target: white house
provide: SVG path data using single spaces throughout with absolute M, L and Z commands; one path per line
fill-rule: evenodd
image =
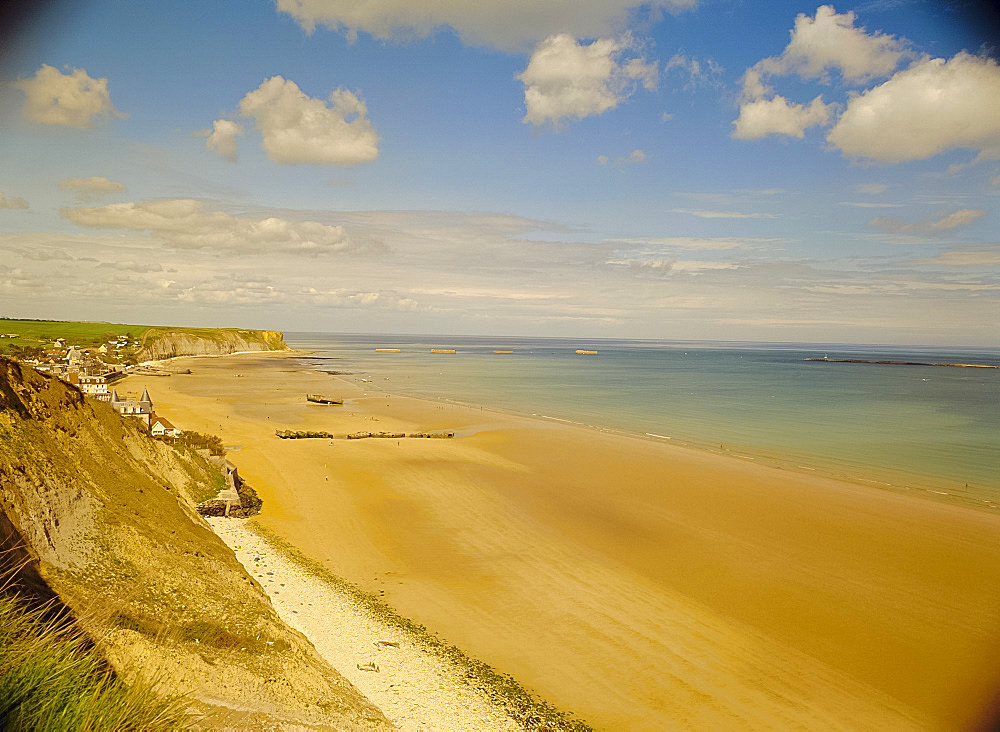
M 167 420 L 154 414 L 151 419 L 151 425 L 150 430 L 152 435 L 158 437 L 179 437 L 181 434 L 181 430 L 175 427 Z
M 87 395 L 92 396 L 101 401 L 111 401 L 112 395 L 109 390 L 109 385 L 125 375 L 121 372 L 112 372 L 107 374 L 97 375 L 79 375 L 77 382 L 80 389 Z

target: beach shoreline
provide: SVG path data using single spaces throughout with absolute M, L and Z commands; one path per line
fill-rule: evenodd
M 156 407 L 182 428 L 221 434 L 242 474 L 266 501 L 261 524 L 334 573 L 384 597 L 388 603 L 557 704 L 600 726 L 703 725 L 867 721 L 872 724 L 916 727 L 973 709 L 989 680 L 987 647 L 997 638 L 998 519 L 985 512 L 701 452 L 652 436 L 638 439 L 510 414 L 387 394 L 291 363 L 303 353 L 201 359 L 195 372 L 150 383 Z M 273 430 L 322 428 L 338 431 L 456 430 L 453 440 L 277 440 Z M 346 397 L 344 406 L 306 405 L 303 395 L 327 391 Z
M 249 574 L 262 586 L 282 620 L 311 641 L 321 656 L 385 714 L 392 724 L 403 730 L 431 729 L 511 731 L 524 728 L 481 688 L 475 688 L 464 675 L 465 669 L 436 651 L 420 635 L 382 618 L 340 585 L 328 581 L 255 529 L 252 521 L 216 517 L 207 519 L 213 530 L 232 549 Z
M 841 448 L 834 450 L 817 449 L 814 439 L 797 444 L 798 438 L 775 445 L 760 436 L 752 437 L 744 430 L 741 436 L 716 426 L 713 434 L 711 422 L 694 429 L 683 416 L 673 422 L 676 432 L 664 432 L 661 424 L 652 433 L 648 422 L 645 428 L 602 414 L 604 419 L 582 418 L 569 409 L 560 412 L 557 406 L 550 404 L 545 412 L 521 405 L 516 407 L 508 403 L 502 406 L 489 402 L 488 393 L 479 394 L 480 398 L 457 398 L 452 394 L 413 387 L 407 383 L 406 366 L 391 358 L 364 361 L 359 370 L 352 367 L 350 372 L 326 370 L 325 360 L 339 361 L 345 357 L 331 358 L 313 355 L 322 351 L 299 353 L 304 365 L 341 378 L 370 391 L 384 391 L 420 399 L 524 418 L 532 418 L 563 423 L 585 429 L 639 439 L 670 441 L 670 444 L 733 459 L 749 461 L 798 474 L 818 476 L 964 506 L 1000 514 L 1000 486 L 995 477 L 985 478 L 982 470 L 973 470 L 971 478 L 961 465 L 933 465 L 933 470 L 922 470 L 910 464 L 902 465 L 896 460 L 882 461 L 855 457 Z M 896 440 L 905 441 L 912 438 L 905 434 L 896 435 L 891 425 L 883 425 Z M 866 428 L 865 419 L 857 422 L 859 432 Z M 797 428 L 811 430 L 814 425 L 799 424 Z M 927 444 L 928 450 L 933 452 L 937 445 Z M 962 439 L 950 433 L 946 439 Z M 978 455 L 973 459 L 986 460 L 986 456 Z M 663 415 L 669 424 L 672 418 Z M 768 409 L 762 403 L 757 408 Z

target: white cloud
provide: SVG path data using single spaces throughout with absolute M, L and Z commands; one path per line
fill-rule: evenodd
M 826 80 L 829 69 L 839 70 L 846 81 L 861 82 L 891 74 L 910 53 L 902 42 L 894 37 L 875 32 L 870 34 L 863 28 L 854 28 L 856 17 L 853 11 L 838 15 L 831 5 L 817 7 L 815 18 L 800 13 L 796 18 L 790 41 L 780 56 L 764 59 L 756 65 L 759 71 L 771 75 L 797 75 L 801 78 Z
M 689 272 L 693 274 L 699 274 L 704 271 L 719 270 L 729 270 L 740 269 L 741 265 L 731 262 L 710 261 L 696 260 L 687 260 L 674 262 L 673 270 L 680 272 Z
M 235 122 L 224 119 L 218 119 L 213 122 L 213 128 L 206 140 L 206 149 L 216 153 L 229 162 L 236 162 L 238 154 L 237 136 L 243 135 L 243 127 Z
M 297 295 L 311 305 L 319 305 L 328 307 L 376 309 L 403 312 L 417 311 L 429 309 L 420 305 L 417 300 L 407 297 L 402 297 L 393 292 L 385 291 L 354 291 L 338 288 L 339 289 L 322 290 L 312 287 L 302 287 Z
M 871 183 L 867 184 L 860 184 L 856 186 L 857 192 L 871 195 L 875 195 L 883 193 L 888 190 L 888 185 L 879 183 Z
M 879 217 L 869 221 L 869 225 L 891 233 L 930 234 L 947 231 L 967 225 L 986 214 L 986 210 L 968 209 L 960 209 L 937 220 L 928 220 L 909 224 L 896 217 Z
M 443 26 L 451 27 L 466 44 L 493 46 L 507 50 L 523 51 L 532 44 L 557 33 L 565 33 L 588 38 L 604 37 L 622 32 L 626 27 L 629 11 L 642 6 L 655 12 L 664 11 L 675 13 L 695 8 L 698 0 L 654 0 L 646 4 L 631 0 L 488 0 L 437 0 L 433 2 L 416 2 L 408 0 L 277 0 L 277 9 L 292 16 L 310 34 L 318 24 L 336 31 L 345 30 L 351 39 L 360 31 L 381 39 L 406 40 L 427 36 Z
M 643 276 L 663 276 L 675 273 L 685 273 L 691 275 L 699 275 L 707 271 L 714 271 L 739 269 L 740 265 L 730 262 L 695 260 L 679 260 L 660 258 L 625 258 L 606 261 L 608 265 L 626 268 L 635 274 Z
M 330 94 L 330 107 L 323 99 L 312 98 L 303 93 L 295 83 L 280 76 L 274 76 L 262 83 L 259 88 L 247 94 L 240 103 L 240 111 L 245 116 L 254 118 L 263 138 L 263 146 L 270 160 L 277 163 L 292 165 L 302 163 L 319 165 L 350 166 L 375 160 L 378 154 L 378 137 L 368 117 L 366 104 L 349 90 L 339 88 Z
M 777 218 L 776 214 L 760 213 L 748 213 L 729 211 L 705 210 L 683 209 L 671 209 L 671 213 L 680 213 L 692 215 L 701 218 L 714 219 L 718 218 L 725 219 L 770 219 Z
M 791 102 L 778 94 L 770 99 L 759 99 L 741 104 L 739 117 L 734 123 L 733 138 L 746 140 L 759 139 L 771 134 L 780 134 L 800 138 L 804 138 L 804 130 L 810 127 L 828 124 L 833 105 L 824 104 L 821 96 L 817 96 L 808 106 Z
M 163 268 L 160 263 L 140 262 L 130 260 L 126 261 L 105 262 L 98 264 L 98 268 L 108 268 L 120 271 L 128 271 L 138 273 L 145 273 L 162 272 Z
M 606 264 L 616 267 L 623 267 L 628 269 L 635 274 L 644 275 L 654 275 L 661 276 L 669 274 L 674 269 L 675 261 L 671 259 L 657 258 L 653 259 L 637 258 L 630 258 L 626 259 L 620 259 L 608 260 Z
M 65 180 L 59 183 L 59 188 L 65 190 L 75 190 L 78 200 L 94 200 L 108 194 L 126 192 L 125 186 L 100 175 L 87 178 L 73 178 Z
M 749 248 L 748 241 L 743 239 L 725 238 L 678 237 L 654 237 L 650 238 L 628 238 L 610 240 L 614 243 L 639 244 L 654 247 L 667 247 L 694 250 L 727 250 Z
M 767 82 L 770 77 L 796 75 L 805 80 L 817 79 L 827 84 L 829 70 L 839 70 L 845 82 L 861 82 L 892 73 L 902 61 L 911 55 L 902 42 L 893 37 L 878 33 L 868 34 L 865 29 L 854 27 L 856 17 L 853 12 L 838 15 L 831 5 L 819 6 L 813 19 L 801 13 L 796 18 L 790 41 L 780 56 L 764 58 L 744 73 L 740 113 L 734 124 L 732 138 L 750 140 L 776 134 L 802 138 L 807 127 L 828 125 L 837 105 L 824 103 L 820 95 L 807 105 L 793 102 L 775 93 Z
M 24 198 L 16 197 L 6 197 L 2 194 L 0 194 L 0 210 L 5 209 L 29 209 L 29 204 Z
M 106 118 L 120 115 L 110 101 L 107 78 L 93 79 L 82 69 L 73 69 L 71 73 L 64 74 L 51 66 L 43 64 L 33 78 L 16 81 L 13 85 L 26 93 L 24 112 L 30 122 L 84 128 L 91 127 L 95 118 Z
M 682 54 L 676 54 L 668 60 L 664 66 L 664 73 L 677 72 L 682 72 L 688 77 L 684 85 L 685 90 L 692 91 L 700 87 L 716 87 L 721 86 L 722 82 L 723 67 L 713 59 L 709 58 L 702 61 L 694 57 L 689 57 Z
M 848 156 L 894 163 L 924 159 L 953 148 L 977 149 L 983 157 L 1000 157 L 1000 68 L 995 60 L 971 55 L 963 52 L 949 60 L 926 58 L 896 74 L 886 82 L 850 99 L 845 111 L 826 139 Z
M 206 211 L 200 201 L 188 199 L 164 199 L 133 203 L 123 203 L 93 208 L 63 208 L 62 213 L 65 218 L 86 227 L 150 232 L 163 241 L 178 247 L 249 253 L 282 252 L 304 254 L 316 254 L 357 250 L 364 247 L 351 241 L 343 227 L 328 225 L 313 221 L 293 221 L 276 217 L 257 218 L 246 216 L 235 216 L 219 211 Z
M 961 267 L 995 267 L 1000 266 L 1000 250 L 963 250 L 944 252 L 932 258 L 917 260 L 919 264 L 939 265 Z
M 558 127 L 561 121 L 568 118 L 581 118 L 601 114 L 616 107 L 630 96 L 639 82 L 648 90 L 655 89 L 657 84 L 657 67 L 639 58 L 623 60 L 623 55 L 632 48 L 629 40 L 598 39 L 589 44 L 580 44 L 571 34 L 552 35 L 540 43 L 532 54 L 526 69 L 517 77 L 525 86 L 525 101 L 527 112 L 522 121 L 538 126 L 549 122 Z
M 618 157 L 613 161 L 619 168 L 631 164 L 640 164 L 646 162 L 647 156 L 643 150 L 639 149 L 634 149 L 627 155 Z M 607 165 L 610 161 L 609 157 L 605 155 L 600 155 L 596 158 L 599 165 Z

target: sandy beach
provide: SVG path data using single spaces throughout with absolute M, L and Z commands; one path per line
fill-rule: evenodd
M 385 394 L 348 379 L 302 368 L 290 353 L 172 360 L 170 377 L 128 377 L 118 391 L 149 390 L 157 411 L 179 427 L 221 435 L 241 473 L 266 502 L 258 522 L 334 573 L 382 597 L 398 610 L 567 711 L 605 729 L 945 729 L 972 725 L 997 682 L 1000 616 L 1000 517 L 961 507 L 638 438 L 497 412 Z M 455 439 L 279 440 L 274 430 L 322 430 L 333 433 L 454 430 Z M 307 392 L 343 397 L 342 406 L 307 404 Z

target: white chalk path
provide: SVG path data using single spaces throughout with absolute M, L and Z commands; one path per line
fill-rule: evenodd
M 305 635 L 328 662 L 384 713 L 393 724 L 404 730 L 516 730 L 522 728 L 502 710 L 464 682 L 455 666 L 425 648 L 404 631 L 374 618 L 343 591 L 313 575 L 275 549 L 247 527 L 241 519 L 207 518 L 212 528 L 234 552 L 247 571 L 264 587 L 281 619 Z

